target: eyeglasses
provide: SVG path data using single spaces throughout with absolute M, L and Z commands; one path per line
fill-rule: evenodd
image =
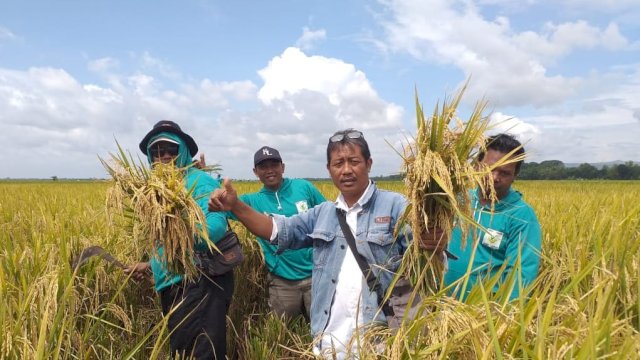
M 332 143 L 339 142 L 346 138 L 350 139 L 354 139 L 363 138 L 363 133 L 357 130 L 352 130 L 354 131 L 349 131 L 345 133 L 341 133 L 331 136 L 329 140 Z
M 178 156 L 179 146 L 178 144 L 167 143 L 163 143 L 161 144 L 155 145 L 150 148 L 150 153 L 153 158 L 158 158 L 162 157 L 165 153 L 169 154 L 171 156 Z

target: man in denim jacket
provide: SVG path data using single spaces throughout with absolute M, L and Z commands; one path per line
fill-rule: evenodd
M 410 229 L 400 231 L 397 240 L 392 237 L 397 222 L 407 205 L 407 200 L 400 194 L 379 189 L 368 177 L 372 162 L 368 145 L 361 131 L 348 129 L 335 133 L 330 139 L 327 148 L 327 168 L 335 186 L 341 191 L 335 202 L 325 202 L 304 213 L 287 218 L 276 215 L 270 217 L 256 212 L 237 199 L 237 194 L 227 178 L 224 182 L 224 189 L 219 189 L 210 196 L 209 207 L 212 211 L 231 211 L 253 233 L 278 245 L 279 250 L 313 247 L 312 303 L 311 308 L 311 331 L 317 340 L 315 352 L 330 359 L 334 356 L 339 359 L 357 357 L 357 335 L 370 324 L 387 322 L 384 314 L 380 309 L 376 293 L 370 290 L 340 227 L 335 209 L 343 210 L 346 214 L 346 221 L 355 239 L 357 250 L 367 261 L 384 291 L 388 288 L 412 237 Z M 422 244 L 426 249 L 441 251 L 446 248 L 446 244 Z

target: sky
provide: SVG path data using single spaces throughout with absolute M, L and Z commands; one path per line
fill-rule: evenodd
M 416 93 L 427 114 L 469 82 L 458 112 L 463 121 L 475 104 L 486 99 L 493 133 L 508 131 L 524 143 L 530 161 L 559 160 L 570 163 L 640 160 L 640 0 L 321 0 L 225 1 L 219 0 L 145 1 L 115 0 L 3 0 L 0 4 L 0 158 L 0 178 L 107 178 L 99 158 L 108 159 L 119 144 L 136 158 L 141 155 L 137 144 L 158 120 L 173 120 L 195 139 L 208 164 L 220 164 L 226 177 L 253 180 L 253 153 L 265 144 L 281 151 L 288 177 L 326 177 L 326 145 L 331 134 L 346 127 L 360 129 L 370 144 L 373 162 L 372 175 L 396 174 L 401 168 L 400 145 L 416 133 Z

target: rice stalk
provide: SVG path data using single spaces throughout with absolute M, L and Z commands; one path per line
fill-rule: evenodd
M 198 270 L 193 261 L 194 236 L 204 240 L 208 246 L 213 247 L 206 230 L 206 219 L 202 210 L 191 196 L 193 188 L 186 190 L 183 173 L 188 169 L 176 167 L 173 163 L 168 164 L 154 163 L 150 169 L 140 161 L 136 163 L 118 144 L 119 152 L 111 155 L 111 161 L 100 160 L 113 179 L 113 186 L 108 190 L 106 200 L 107 212 L 111 214 L 124 214 L 130 218 L 134 240 L 140 241 L 147 246 L 147 250 L 163 249 L 157 253 L 167 265 L 167 269 L 171 272 L 184 275 L 187 280 L 192 280 L 197 276 Z
M 440 229 L 444 232 L 443 238 L 450 239 L 455 217 L 465 223 L 472 223 L 472 211 L 469 190 L 478 186 L 491 198 L 495 199 L 489 168 L 476 166 L 473 161 L 484 145 L 485 139 L 484 133 L 489 128 L 489 117 L 482 114 L 486 106 L 486 101 L 477 102 L 468 120 L 463 121 L 458 117 L 457 110 L 467 84 L 451 99 L 445 99 L 441 107 L 437 102 L 432 116 L 426 116 L 416 94 L 417 134 L 404 148 L 403 156 L 403 171 L 406 175 L 405 180 L 407 196 L 410 204 L 396 227 L 396 234 L 409 224 L 413 233 L 413 241 L 403 259 L 402 271 L 422 294 L 433 294 L 436 290 L 443 273 L 443 255 L 423 250 L 418 245 L 428 232 Z M 464 239 L 469 228 L 464 226 L 462 230 Z

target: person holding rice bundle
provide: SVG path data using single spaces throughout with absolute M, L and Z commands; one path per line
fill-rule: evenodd
M 393 236 L 396 223 L 407 206 L 407 201 L 401 194 L 378 189 L 375 183 L 368 178 L 372 163 L 369 147 L 361 131 L 350 129 L 336 132 L 330 139 L 327 148 L 327 169 L 335 186 L 341 191 L 335 202 L 327 201 L 303 213 L 287 217 L 276 215 L 271 217 L 258 213 L 239 199 L 229 179 L 224 179 L 224 187 L 215 191 L 211 196 L 208 207 L 215 211 L 230 211 L 254 234 L 278 246 L 279 250 L 313 247 L 311 330 L 316 339 L 314 352 L 324 357 L 341 359 L 357 357 L 359 338 L 363 330 L 376 323 L 386 323 L 386 314 L 380 310 L 379 294 L 371 288 L 357 258 L 365 258 L 383 293 L 389 287 L 412 236 L 410 229 L 399 232 L 397 239 Z M 434 242 L 430 250 L 443 251 L 446 247 L 446 242 Z M 351 250 L 347 237 L 354 237 L 357 254 Z
M 161 245 L 156 245 L 149 263 L 140 263 L 130 266 L 127 271 L 137 278 L 151 268 L 155 283 L 155 290 L 159 293 L 164 316 L 169 316 L 168 323 L 170 334 L 170 346 L 172 355 L 191 356 L 198 359 L 225 359 L 226 351 L 226 316 L 233 294 L 233 271 L 217 276 L 208 276 L 202 275 L 192 280 L 186 280 L 186 275 L 173 273 L 168 269 Z M 163 120 L 155 124 L 139 144 L 140 149 L 146 156 L 150 164 L 173 164 L 184 172 L 185 187 L 194 191 L 190 194 L 205 214 L 208 238 L 215 243 L 223 236 L 227 228 L 227 221 L 225 213 L 208 211 L 207 203 L 209 194 L 215 189 L 220 187 L 219 182 L 203 171 L 192 166 L 192 159 L 199 150 L 192 137 L 182 131 L 178 124 L 172 121 Z M 204 240 L 193 235 L 193 250 L 198 251 L 206 251 L 208 247 Z
M 479 188 L 471 191 L 471 197 L 474 210 L 473 220 L 481 226 L 470 232 L 463 247 L 461 227 L 454 227 L 448 250 L 458 256 L 457 260 L 450 259 L 444 280 L 446 286 L 452 286 L 452 294 L 462 299 L 466 297 L 475 284 L 489 279 L 501 271 L 500 278 L 491 291 L 498 291 L 499 287 L 510 277 L 514 278 L 513 287 L 510 291 L 510 299 L 518 298 L 521 290 L 534 281 L 538 273 L 541 248 L 541 230 L 534 209 L 522 199 L 522 194 L 511 187 L 519 172 L 523 160 L 504 162 L 510 158 L 524 158 L 525 151 L 520 142 L 509 134 L 498 134 L 487 139 L 485 148 L 479 153 L 478 160 L 487 166 L 506 162 L 492 170 L 492 179 L 497 201 L 492 203 L 489 192 Z M 470 274 L 465 288 L 465 275 Z

